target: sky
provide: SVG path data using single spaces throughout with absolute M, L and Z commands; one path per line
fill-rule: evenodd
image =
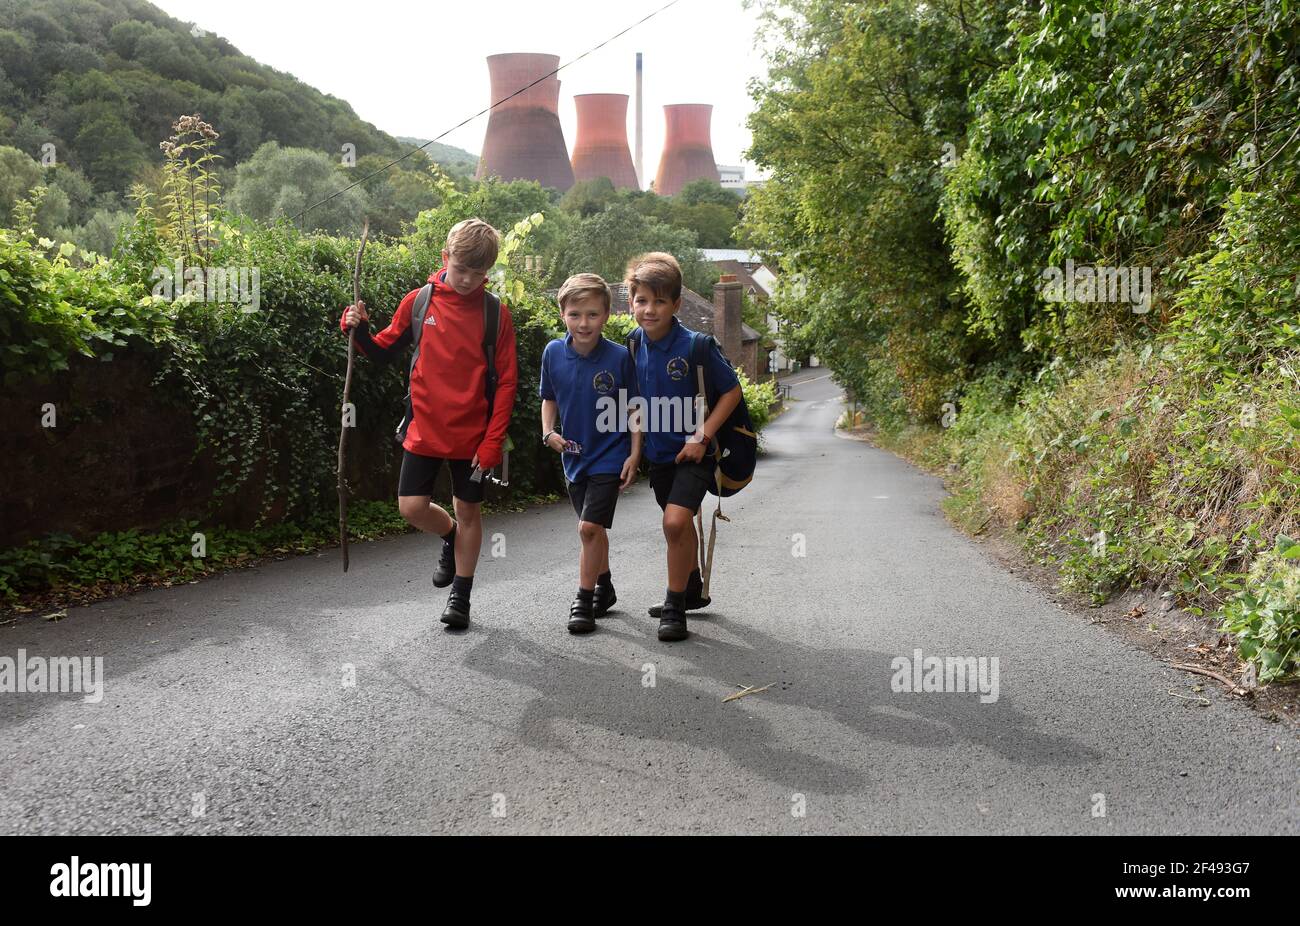
M 569 62 L 666 4 L 669 0 L 461 0 L 453 3 L 400 0 L 285 0 L 152 0 L 173 17 L 224 37 L 246 55 L 349 103 L 360 117 L 392 135 L 431 139 L 491 104 L 486 55 L 508 52 L 545 52 Z M 645 184 L 654 176 L 664 138 L 663 104 L 708 102 L 714 105 L 712 128 L 715 159 L 722 164 L 739 165 L 752 137 L 744 124 L 753 104 L 746 85 L 766 70 L 756 45 L 757 12 L 744 9 L 741 0 L 680 0 L 673 6 L 561 72 L 560 117 L 570 151 L 576 136 L 575 94 L 598 92 L 635 94 L 635 52 L 644 54 Z M 482 115 L 441 141 L 479 153 L 488 116 Z M 634 97 L 629 102 L 629 144 L 633 143 Z M 756 176 L 754 166 L 746 164 L 746 177 Z

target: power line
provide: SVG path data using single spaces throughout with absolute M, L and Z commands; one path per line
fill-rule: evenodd
M 669 2 L 573 59 L 560 65 L 553 70 L 484 109 L 468 117 L 461 122 L 437 136 L 322 200 L 306 207 L 303 211 L 292 217 L 295 222 L 312 209 L 324 204 L 385 171 L 419 151 L 438 141 L 477 118 L 490 112 L 498 106 L 557 74 L 562 70 L 582 60 L 673 6 L 681 0 L 671 0 Z

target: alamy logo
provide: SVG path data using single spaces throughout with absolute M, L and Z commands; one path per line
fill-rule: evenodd
M 642 396 L 629 397 L 626 389 L 619 389 L 617 397 L 603 394 L 596 401 L 597 418 L 596 429 L 598 433 L 625 433 L 630 431 L 632 418 L 637 418 L 639 431 L 648 433 L 693 434 L 705 420 L 703 400 L 695 396 L 655 396 L 648 400 Z
M 56 897 L 131 897 L 134 906 L 148 906 L 151 901 L 151 863 L 104 863 L 80 862 L 79 857 L 74 855 L 68 863 L 57 863 L 51 867 L 50 873 L 53 877 L 50 886 L 50 895 Z
M 0 693 L 82 693 L 84 702 L 99 703 L 103 696 L 103 657 L 28 657 L 25 649 L 19 649 L 16 657 L 0 656 Z
M 1153 294 L 1152 273 L 1151 267 L 1135 267 L 1075 266 L 1073 259 L 1067 259 L 1064 269 L 1050 266 L 1042 272 L 1043 287 L 1040 293 L 1047 302 L 1092 303 L 1128 303 L 1136 315 L 1150 312 Z
M 675 381 L 679 381 L 685 378 L 689 372 L 689 365 L 686 359 L 681 357 L 673 357 L 668 361 L 666 369 L 668 377 Z
M 173 266 L 161 265 L 154 268 L 151 274 L 153 281 L 152 296 L 170 301 L 185 297 L 201 302 L 223 304 L 238 304 L 245 313 L 257 312 L 260 306 L 260 267 L 232 267 L 228 268 L 195 266 L 185 267 L 181 258 L 177 258 Z
M 916 648 L 911 659 L 905 656 L 895 657 L 891 662 L 891 668 L 894 672 L 891 682 L 891 690 L 896 693 L 965 692 L 979 692 L 981 703 L 995 703 L 999 696 L 999 657 L 923 656 L 921 649 Z
M 613 375 L 608 371 L 600 371 L 593 377 L 593 387 L 597 393 L 603 396 L 611 394 L 615 387 L 615 381 Z

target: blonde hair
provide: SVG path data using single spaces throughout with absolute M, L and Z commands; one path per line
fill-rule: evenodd
M 612 297 L 609 286 L 601 276 L 593 273 L 579 273 L 568 278 L 561 287 L 558 293 L 557 300 L 562 312 L 568 301 L 594 295 L 599 295 L 603 301 L 605 312 L 611 311 Z
M 634 259 L 629 263 L 625 280 L 629 294 L 629 299 L 635 298 L 638 286 L 644 286 L 656 296 L 666 298 L 675 302 L 682 296 L 682 273 L 679 263 L 673 255 L 665 252 L 650 252 Z
M 474 218 L 460 222 L 452 227 L 447 235 L 446 248 L 448 255 L 472 270 L 487 271 L 494 265 L 498 254 L 500 235 L 494 227 L 480 219 Z

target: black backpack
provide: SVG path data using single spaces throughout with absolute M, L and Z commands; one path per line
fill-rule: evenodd
M 743 394 L 741 400 L 716 434 L 709 452 L 717 462 L 714 485 L 709 488 L 710 493 L 721 497 L 729 497 L 737 493 L 752 481 L 757 461 L 757 437 Z M 697 383 L 697 395 L 703 397 L 706 405 L 705 414 L 716 405 L 718 398 L 705 375 L 708 357 L 717 339 L 699 332 L 691 332 L 690 366 Z M 628 335 L 627 346 L 632 355 L 634 367 L 641 342 L 641 332 L 639 328 Z
M 487 420 L 491 422 L 498 377 L 495 361 L 496 343 L 499 331 L 501 303 L 495 295 L 484 289 L 484 336 L 482 345 L 487 365 L 485 394 L 487 399 Z M 419 292 L 412 310 L 411 323 L 411 334 L 414 346 L 408 374 L 408 388 L 405 398 L 405 409 L 404 416 L 396 429 L 395 438 L 399 445 L 403 445 L 413 414 L 410 381 L 418 359 L 424 322 L 433 293 L 434 284 L 428 282 Z

